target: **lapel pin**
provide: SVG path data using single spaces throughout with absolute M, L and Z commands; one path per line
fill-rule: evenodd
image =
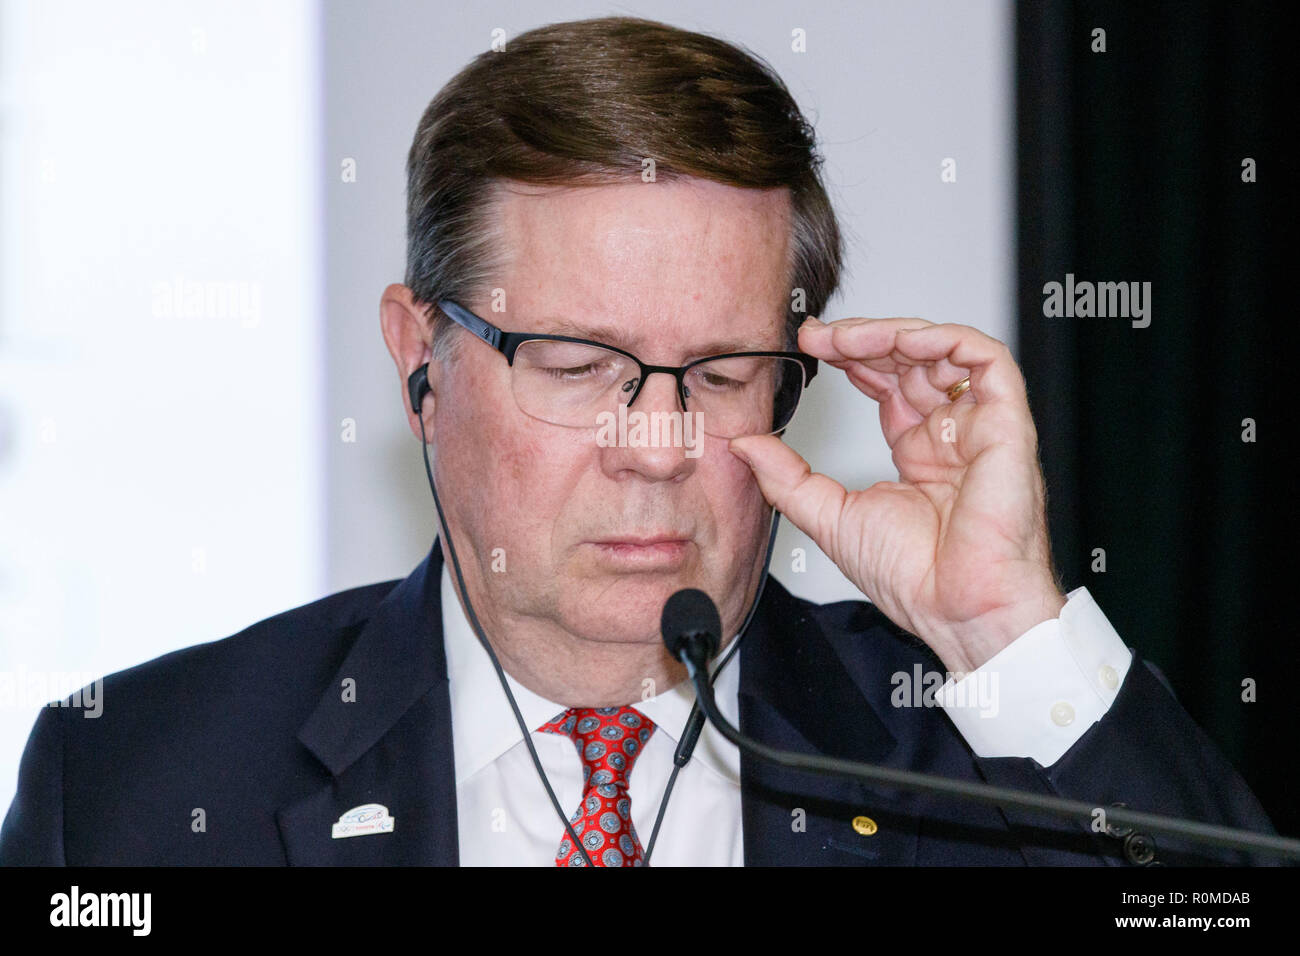
M 383 805 L 371 803 L 359 806 L 345 812 L 332 827 L 332 838 L 337 839 L 350 837 L 392 832 L 395 825 L 395 818 L 389 816 L 388 809 Z
M 858 834 L 866 836 L 874 835 L 878 831 L 878 827 L 875 821 L 869 817 L 865 816 L 857 816 L 852 821 L 852 827 Z

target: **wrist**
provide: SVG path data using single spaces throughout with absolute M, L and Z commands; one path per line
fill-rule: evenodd
M 1016 640 L 1042 622 L 1058 618 L 1067 601 L 1066 596 L 1052 586 L 1032 596 L 1007 606 L 1001 607 L 966 622 L 961 629 L 962 666 L 949 669 L 968 673 L 979 668 Z

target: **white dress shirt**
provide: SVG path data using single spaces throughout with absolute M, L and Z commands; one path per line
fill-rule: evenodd
M 1040 623 L 960 682 L 948 680 L 934 697 L 978 756 L 1028 756 L 1049 767 L 1110 707 L 1126 674 L 1132 656 L 1084 587 L 1071 592 L 1059 618 Z M 539 779 L 499 679 L 463 612 L 445 562 L 441 582 L 442 622 L 448 669 L 456 782 L 460 863 L 464 865 L 552 865 L 565 830 Z M 743 866 L 739 751 L 706 724 L 689 763 L 679 772 L 650 862 L 654 866 Z M 646 850 L 671 771 L 673 754 L 696 696 L 691 681 L 632 705 L 657 727 L 635 762 L 628 780 L 635 831 Z M 581 762 L 571 738 L 536 729 L 567 709 L 534 693 L 506 675 L 542 765 L 567 820 L 583 799 Z M 718 676 L 714 686 L 719 708 L 734 725 L 739 723 L 738 689 L 741 647 Z

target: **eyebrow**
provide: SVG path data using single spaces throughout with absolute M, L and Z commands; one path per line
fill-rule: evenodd
M 554 326 L 547 334 L 566 335 L 590 340 L 616 346 L 630 352 L 636 352 L 635 344 L 622 328 L 615 326 L 599 326 L 587 325 L 563 319 L 552 319 L 550 324 Z M 698 356 L 736 352 L 765 351 L 781 350 L 780 346 L 772 349 L 745 339 L 727 339 L 708 342 L 690 350 Z

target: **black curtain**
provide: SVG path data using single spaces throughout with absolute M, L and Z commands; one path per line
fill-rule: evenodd
M 1091 2 L 1039 2 L 1017 7 L 1019 352 L 1040 437 L 1055 561 L 1068 589 L 1085 584 L 1126 643 L 1164 670 L 1184 707 L 1239 770 L 1283 834 L 1300 834 L 1296 794 L 1298 679 L 1295 487 L 1300 361 L 1287 345 L 1296 312 L 1282 285 L 1297 270 L 1289 263 L 1294 160 L 1284 154 L 1281 137 L 1295 127 L 1294 88 L 1282 82 L 1287 7 L 1250 4 Z M 1150 325 L 1141 329 L 1125 318 L 1045 316 L 1045 283 L 1066 281 L 1067 272 L 1078 282 L 1151 282 Z M 1243 182 L 1243 160 L 1255 160 L 1257 182 Z M 1244 419 L 1255 421 L 1255 442 L 1243 441 Z M 1246 680 L 1254 680 L 1256 701 L 1242 700 Z M 1104 549 L 1105 571 L 1094 570 L 1094 549 Z M 1097 29 L 1105 30 L 1105 52 L 1094 52 Z

